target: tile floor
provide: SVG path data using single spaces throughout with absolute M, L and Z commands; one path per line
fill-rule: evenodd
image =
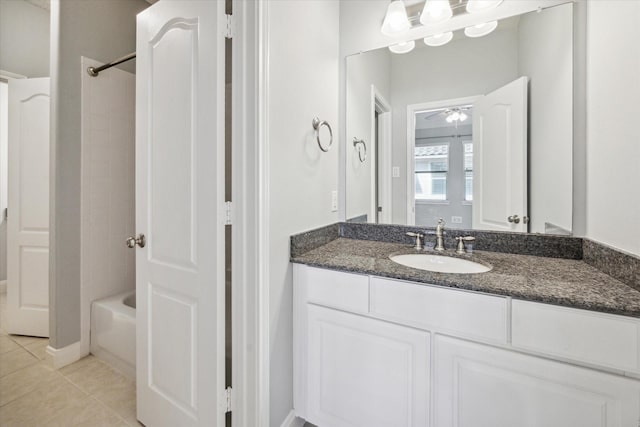
M 94 427 L 107 426 L 141 426 L 136 420 L 136 405 L 135 382 L 93 356 L 89 356 L 58 370 L 54 370 L 46 352 L 48 339 L 10 335 L 4 330 L 6 306 L 6 293 L 0 293 L 0 427 L 57 426 L 65 427 L 80 426 Z

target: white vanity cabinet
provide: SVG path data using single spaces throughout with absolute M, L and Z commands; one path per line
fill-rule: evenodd
M 308 334 L 307 415 L 309 420 L 320 426 L 350 427 L 355 426 L 380 427 L 428 427 L 429 375 L 430 359 L 429 355 L 430 333 L 385 322 L 310 304 L 308 308 Z
M 640 363 L 640 319 L 519 301 L 504 297 L 363 275 L 340 272 L 294 264 L 294 404 L 296 415 L 320 427 L 420 426 L 447 427 L 571 427 L 575 426 L 640 427 L 640 385 L 638 370 Z
M 294 321 L 295 349 L 294 364 L 295 380 L 294 403 L 296 414 L 319 426 L 346 427 L 425 427 L 429 426 L 430 350 L 430 332 L 367 317 L 369 299 L 368 276 L 343 273 L 294 265 L 295 296 Z
M 434 426 L 443 427 L 465 426 L 482 427 L 627 427 L 636 427 L 640 421 L 640 387 L 638 382 L 627 378 L 511 351 L 444 336 L 436 336 L 434 342 L 433 400 Z

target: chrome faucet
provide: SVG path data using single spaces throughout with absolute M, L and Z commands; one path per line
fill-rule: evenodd
M 443 219 L 441 218 L 440 218 L 437 224 L 435 233 L 436 235 L 436 244 L 434 248 L 435 251 L 443 251 L 445 250 L 444 241 L 444 227 L 445 223 Z

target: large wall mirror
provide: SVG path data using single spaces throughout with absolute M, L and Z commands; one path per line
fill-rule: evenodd
M 482 37 L 467 37 L 462 30 L 454 32 L 452 41 L 442 46 L 432 47 L 418 40 L 412 52 L 398 55 L 385 48 L 348 56 L 346 73 L 346 221 L 432 226 L 442 217 L 450 228 L 514 231 L 557 234 L 572 234 L 573 60 L 573 4 L 567 3 L 501 20 L 494 31 Z

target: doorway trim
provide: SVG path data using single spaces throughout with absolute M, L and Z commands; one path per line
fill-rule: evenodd
M 440 109 L 463 104 L 473 104 L 483 96 L 480 95 L 443 100 L 414 104 L 407 105 L 407 139 L 406 143 L 407 179 L 406 184 L 407 208 L 407 225 L 411 226 L 415 225 L 415 167 L 414 158 L 415 136 L 415 114 L 422 111 Z
M 391 148 L 392 122 L 392 113 L 391 104 L 387 101 L 379 90 L 372 83 L 371 88 L 371 132 L 370 141 L 374 144 L 378 144 L 375 150 L 373 146 L 370 148 L 371 154 L 371 217 L 370 222 L 387 223 L 391 223 L 392 219 L 391 174 L 392 153 Z M 376 127 L 375 114 L 379 114 L 378 137 L 376 141 Z M 382 215 L 378 218 L 377 210 L 379 205 L 383 206 Z M 378 154 L 382 161 L 378 162 Z M 378 185 L 376 185 L 376 172 L 377 174 L 377 181 Z M 375 220 L 377 216 L 379 221 Z
M 232 87 L 232 199 L 233 203 L 232 248 L 232 270 L 233 274 L 232 303 L 232 414 L 234 427 L 268 427 L 270 418 L 269 383 L 270 366 L 269 347 L 269 267 L 267 254 L 269 253 L 269 191 L 268 86 L 269 54 L 268 49 L 269 31 L 268 26 L 269 2 L 255 2 L 251 0 L 233 0 Z

